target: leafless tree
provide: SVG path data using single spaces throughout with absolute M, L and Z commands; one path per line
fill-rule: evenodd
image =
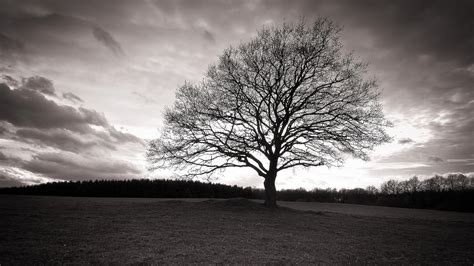
M 376 194 L 380 191 L 374 186 L 368 186 L 366 189 L 366 191 L 370 194 Z
M 436 175 L 432 177 L 423 181 L 422 183 L 423 185 L 423 189 L 426 191 L 433 191 L 437 192 L 442 191 L 443 187 L 444 181 L 443 177 L 439 175 Z
M 417 176 L 415 176 L 413 177 L 406 182 L 408 182 L 409 192 L 417 192 L 422 190 L 422 185 Z
M 408 181 L 409 180 L 404 180 L 406 181 L 402 181 L 398 182 L 397 188 L 398 192 L 403 193 L 407 193 L 411 192 L 410 185 Z
M 399 182 L 395 180 L 392 179 L 382 183 L 380 190 L 381 190 L 381 193 L 395 195 L 393 194 L 397 194 L 401 192 L 400 189 Z
M 468 177 L 462 174 L 450 174 L 445 178 L 445 182 L 447 189 L 452 191 L 457 190 L 462 190 L 466 189 L 469 185 L 469 181 Z
M 276 195 L 275 180 L 279 172 L 292 167 L 339 166 L 347 155 L 368 160 L 367 152 L 376 146 L 389 140 L 384 128 L 389 124 L 383 114 L 376 82 L 366 77 L 366 64 L 343 52 L 338 36 L 341 29 L 326 19 L 319 19 L 308 25 L 303 22 L 264 27 L 255 38 L 238 46 L 226 49 L 215 65 L 210 66 L 205 78 L 200 84 L 185 84 L 177 90 L 175 105 L 166 111 L 162 137 L 150 142 L 147 156 L 153 168 L 172 167 L 185 172 L 185 176 L 209 175 L 229 167 L 250 167 L 263 178 L 266 195 L 265 206 L 276 207 Z

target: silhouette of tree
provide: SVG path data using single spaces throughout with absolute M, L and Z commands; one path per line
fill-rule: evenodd
M 385 194 L 397 194 L 401 191 L 400 190 L 399 182 L 395 180 L 388 180 L 381 185 L 381 192 Z
M 152 169 L 168 167 L 183 171 L 187 177 L 209 176 L 228 167 L 250 167 L 263 178 L 266 195 L 265 204 L 269 207 L 276 207 L 276 195 L 275 180 L 279 172 L 292 167 L 340 166 L 347 154 L 357 158 L 368 159 L 367 152 L 376 146 L 389 140 L 384 128 L 389 125 L 383 114 L 376 82 L 366 78 L 366 64 L 358 61 L 350 54 L 342 53 L 342 45 L 338 37 L 341 29 L 326 19 L 318 19 L 308 26 L 303 22 L 266 27 L 259 31 L 257 37 L 239 46 L 226 49 L 215 65 L 210 66 L 205 79 L 200 84 L 185 84 L 177 90 L 175 105 L 166 111 L 162 137 L 150 142 L 147 154 Z
M 404 193 L 416 192 L 421 190 L 421 183 L 418 178 L 418 177 L 415 176 L 411 178 L 411 179 L 399 182 L 398 185 L 399 189 L 398 190 L 399 192 Z
M 449 174 L 445 180 L 447 189 L 452 191 L 455 190 L 462 190 L 466 189 L 469 185 L 469 181 L 468 177 L 462 174 Z
M 432 191 L 437 192 L 442 191 L 443 187 L 444 180 L 442 176 L 438 175 L 436 175 L 432 177 L 423 181 L 423 187 L 425 191 Z
M 366 189 L 367 193 L 370 194 L 376 194 L 380 191 L 374 186 L 368 186 Z
M 398 182 L 397 189 L 398 193 L 406 193 L 411 192 L 410 184 L 409 184 L 408 180 L 404 180 L 406 181 L 402 181 Z

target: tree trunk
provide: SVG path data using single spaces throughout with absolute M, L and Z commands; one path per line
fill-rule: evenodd
M 268 175 L 265 179 L 264 183 L 265 191 L 265 206 L 269 208 L 275 208 L 277 207 L 276 200 L 276 192 L 275 181 L 275 177 L 269 176 Z

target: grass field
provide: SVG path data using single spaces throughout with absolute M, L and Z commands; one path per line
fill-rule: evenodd
M 474 214 L 353 205 L 306 203 L 281 203 L 286 207 L 275 210 L 267 210 L 258 203 L 246 200 L 168 201 L 156 199 L 39 197 L 29 196 L 0 196 L 0 265 L 70 263 L 78 264 L 101 263 L 259 263 L 384 263 L 474 264 Z

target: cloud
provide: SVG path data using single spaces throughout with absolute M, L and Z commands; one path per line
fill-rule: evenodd
M 34 129 L 18 129 L 16 132 L 17 140 L 21 140 L 23 141 L 30 140 L 35 144 L 40 144 L 56 148 L 61 150 L 75 152 L 80 152 L 96 147 L 104 148 L 112 150 L 116 150 L 114 142 L 108 141 L 91 134 L 85 135 L 75 133 L 69 130 L 63 129 L 42 130 Z
M 78 96 L 70 92 L 65 92 L 67 93 L 62 93 L 62 96 L 63 98 L 68 100 L 74 103 L 83 103 L 84 101 Z
M 6 161 L 8 158 L 5 154 L 0 151 L 0 161 Z
M 216 41 L 214 36 L 210 31 L 206 30 L 204 30 L 203 33 L 204 40 L 205 38 L 208 42 L 212 43 L 216 43 L 214 42 Z
M 3 54 L 15 53 L 23 51 L 24 47 L 24 44 L 21 42 L 17 40 L 10 38 L 5 35 L 0 33 L 0 55 Z
M 125 132 L 120 131 L 115 128 L 116 127 L 110 126 L 106 128 L 109 134 L 119 142 L 132 142 L 144 145 L 144 141 L 141 139 L 132 134 Z
M 138 176 L 143 172 L 131 164 L 120 160 L 110 160 L 110 158 L 104 157 L 93 157 L 83 156 L 70 152 L 58 152 L 56 153 L 41 153 L 34 156 L 32 160 L 24 161 L 22 165 L 22 168 L 31 172 L 37 173 L 54 178 L 64 178 L 68 180 L 104 179 L 107 178 L 130 178 Z
M 43 77 L 37 76 L 33 76 L 35 77 L 30 77 L 23 80 L 22 79 L 22 83 L 21 88 L 24 89 L 35 90 L 47 95 L 55 96 L 56 95 L 54 86 L 53 85 L 52 81 Z
M 9 131 L 6 124 L 8 123 L 0 121 L 0 136 L 4 134 L 9 132 Z
M 48 99 L 36 90 L 22 87 L 18 89 L 11 90 L 5 83 L 0 84 L 0 108 L 3 112 L 0 112 L 0 119 L 8 122 L 16 126 L 23 127 L 32 127 L 44 129 L 51 128 L 62 128 L 84 132 L 91 131 L 90 125 L 105 126 L 109 126 L 104 116 L 93 110 L 82 108 L 76 109 L 72 107 L 63 105 L 59 105 L 53 101 Z
M 3 171 L 0 186 L 15 184 L 29 184 L 58 179 L 73 180 L 103 178 L 120 178 L 137 177 L 144 171 L 118 155 L 125 150 L 142 150 L 144 146 L 144 141 L 132 134 L 118 130 L 108 122 L 105 116 L 96 111 L 82 107 L 77 108 L 56 102 L 59 98 L 47 99 L 46 95 L 55 95 L 55 91 L 50 80 L 40 77 L 23 79 L 23 83 L 14 90 L 4 83 L 0 84 L 0 109 L 5 111 L 0 112 L 0 127 L 10 153 L 24 154 L 14 159 L 9 158 L 0 152 L 0 161 L 8 170 Z M 27 171 L 29 178 L 19 177 L 21 171 Z
M 0 70 L 3 72 L 8 71 L 19 61 L 23 58 L 22 54 L 25 52 L 24 43 L 16 39 L 11 38 L 1 33 L 0 34 Z M 0 23 L 1 26 L 1 20 Z
M 48 182 L 52 182 L 65 181 L 61 179 L 55 179 L 36 174 L 20 168 L 14 167 L 4 167 L 0 169 L 0 187 L 11 187 L 15 186 L 34 185 Z
M 89 142 L 83 142 L 79 141 L 78 137 L 71 134 L 88 134 L 97 136 L 106 143 L 113 143 L 133 142 L 143 144 L 142 140 L 129 133 L 119 131 L 108 122 L 104 115 L 97 112 L 97 111 L 81 107 L 77 108 L 65 105 L 60 105 L 52 100 L 48 99 L 38 91 L 47 91 L 49 95 L 55 91 L 50 86 L 51 82 L 44 78 L 35 77 L 34 82 L 27 82 L 25 86 L 12 90 L 5 84 L 0 84 L 0 109 L 6 111 L 0 113 L 0 120 L 6 121 L 17 127 L 34 128 L 32 129 L 23 129 L 16 132 L 20 136 L 40 140 L 47 143 L 57 143 L 52 146 L 63 144 L 68 139 L 73 148 L 81 145 L 88 145 Z M 99 126 L 101 130 L 94 129 Z M 51 130 L 41 132 L 38 130 Z M 110 148 L 107 144 L 106 147 Z
M 6 84 L 7 85 L 10 87 L 15 88 L 17 88 L 19 86 L 20 82 L 19 82 L 15 79 L 12 77 L 8 75 L 3 75 L 2 78 Z
M 139 99 L 145 103 L 156 103 L 156 101 L 149 97 L 141 93 L 134 91 L 131 93 L 133 94 L 139 98 Z
M 410 138 L 402 138 L 398 140 L 399 145 L 400 144 L 405 144 L 412 143 L 415 141 Z
M 434 156 L 430 156 L 426 159 L 430 162 L 437 163 L 439 163 L 444 161 L 442 158 Z
M 93 28 L 93 34 L 97 41 L 98 41 L 104 45 L 109 49 L 117 56 L 124 56 L 124 53 L 119 42 L 117 42 L 113 36 L 102 28 L 96 26 L 96 27 Z

